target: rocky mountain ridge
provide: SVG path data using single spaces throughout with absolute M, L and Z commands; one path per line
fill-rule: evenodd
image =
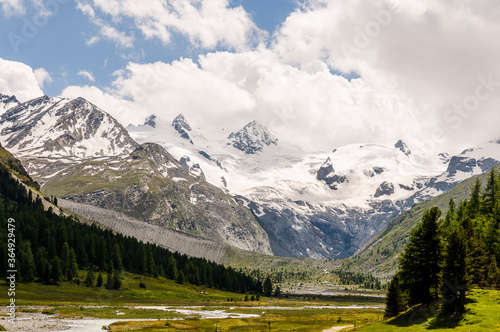
M 119 144 L 109 135 L 100 136 L 93 125 L 71 127 L 77 122 L 68 110 L 82 108 L 81 114 L 91 114 L 94 106 L 83 100 L 62 100 L 43 97 L 34 104 L 29 102 L 10 109 L 0 116 L 0 142 L 10 142 L 36 178 L 48 183 L 46 187 L 50 192 L 76 201 L 122 212 L 143 221 L 218 241 L 247 250 L 258 250 L 278 255 L 337 259 L 350 256 L 383 230 L 390 220 L 416 203 L 445 191 L 461 180 L 495 164 L 500 160 L 500 144 L 493 142 L 487 147 L 464 151 L 462 155 L 451 157 L 444 154 L 437 156 L 424 156 L 414 152 L 401 140 L 392 146 L 376 144 L 351 145 L 337 148 L 330 152 L 306 153 L 279 141 L 262 125 L 255 121 L 228 135 L 224 131 L 194 126 L 181 114 L 169 122 L 153 115 L 147 118 L 143 125 L 127 127 L 128 133 L 111 121 L 105 121 L 103 131 L 117 130 L 123 136 L 132 140 L 127 151 L 114 148 Z M 77 147 L 88 143 L 97 137 L 102 138 L 103 153 L 76 154 Z M 43 136 L 29 118 L 51 113 L 39 123 L 49 129 L 50 137 Z M 55 148 L 53 141 L 68 134 L 77 142 L 60 140 L 60 148 Z M 35 133 L 47 144 L 36 145 L 32 138 Z M 106 115 L 100 112 L 98 118 L 105 119 Z M 59 120 L 68 125 L 57 125 Z M 153 141 L 162 145 L 146 144 Z M 213 225 L 221 229 L 214 232 Z M 134 139 L 143 145 L 138 146 Z
M 138 145 L 129 135 L 125 128 L 108 114 L 94 105 L 82 98 L 78 98 L 71 100 L 43 96 L 12 107 L 0 115 L 0 142 L 23 162 L 30 174 L 34 176 L 43 184 L 46 178 L 56 173 L 68 165 L 79 163 L 86 160 L 129 153 L 135 149 Z
M 442 193 L 433 186 L 443 176 L 447 190 L 459 182 L 457 178 L 443 175 L 454 168 L 461 168 L 452 157 L 444 153 L 437 156 L 425 156 L 412 152 L 403 139 L 390 146 L 372 144 L 354 145 L 336 148 L 332 152 L 310 154 L 288 148 L 281 142 L 279 147 L 273 144 L 258 144 L 256 149 L 247 148 L 246 138 L 237 141 L 234 147 L 234 139 L 252 136 L 255 122 L 251 122 L 246 129 L 233 132 L 228 136 L 231 140 L 210 139 L 204 128 L 196 128 L 194 144 L 183 145 L 182 141 L 176 141 L 176 135 L 180 139 L 179 133 L 163 134 L 165 130 L 160 128 L 128 128 L 131 135 L 141 142 L 153 137 L 169 151 L 181 158 L 197 164 L 208 181 L 240 197 L 269 235 L 273 252 L 278 255 L 289 256 L 328 258 L 348 257 L 362 247 L 374 236 L 380 232 L 391 219 L 420 201 Z M 461 174 L 464 178 L 476 174 L 477 168 L 473 172 Z M 485 165 L 489 157 L 484 157 L 480 165 Z M 500 150 L 500 144 L 492 149 Z M 494 152 L 486 151 L 485 156 Z M 500 160 L 499 156 L 491 159 Z
M 240 202 L 221 190 L 192 175 L 162 147 L 154 143 L 144 143 L 128 155 L 112 157 L 100 160 L 92 160 L 68 167 L 48 180 L 42 189 L 46 192 L 79 203 L 87 204 L 122 213 L 147 223 L 165 227 L 192 235 L 220 242 L 245 250 L 249 250 L 267 254 L 271 253 L 267 236 L 249 211 Z

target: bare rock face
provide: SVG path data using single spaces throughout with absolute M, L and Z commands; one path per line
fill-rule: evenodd
M 398 149 L 406 155 L 409 156 L 411 153 L 411 151 L 406 144 L 406 143 L 401 140 L 400 140 L 393 146 Z
M 68 167 L 62 172 L 53 177 L 44 185 L 43 190 L 47 193 L 79 203 L 87 204 L 125 214 L 130 217 L 155 225 L 168 228 L 242 249 L 267 254 L 271 253 L 268 236 L 258 223 L 252 213 L 237 199 L 210 184 L 186 169 L 161 146 L 154 143 L 144 143 L 129 155 L 89 161 Z
M 332 190 L 338 190 L 338 185 L 347 181 L 347 177 L 343 175 L 339 175 L 335 174 L 335 170 L 334 169 L 330 158 L 329 157 L 317 172 L 316 178 L 321 181 L 325 182 Z
M 198 163 L 193 163 L 190 158 L 189 156 L 183 156 L 180 160 L 180 164 L 188 171 L 193 175 L 203 180 L 205 180 L 206 179 L 204 174 L 203 171 Z
M 1 113 L 5 110 L 7 110 L 19 104 L 19 102 L 15 96 L 14 95 L 10 96 L 6 95 L 0 93 L 0 113 Z
M 157 118 L 155 114 L 148 116 L 145 120 L 144 124 L 142 125 L 146 126 L 149 126 L 153 128 L 156 128 L 156 122 Z
M 188 133 L 192 130 L 189 124 L 183 115 L 184 114 L 180 114 L 173 120 L 172 125 L 177 132 L 181 135 L 181 137 L 187 140 L 192 144 L 193 144 L 193 142 L 190 137 Z
M 248 124 L 242 129 L 235 133 L 231 133 L 228 137 L 228 145 L 231 145 L 237 149 L 244 152 L 246 154 L 256 154 L 263 151 L 263 148 L 266 146 L 277 145 L 278 139 L 273 136 L 268 130 L 268 129 L 256 121 L 253 121 Z
M 377 189 L 375 194 L 374 197 L 377 198 L 381 196 L 389 196 L 393 194 L 394 194 L 394 184 L 390 182 L 386 181 L 384 181 Z

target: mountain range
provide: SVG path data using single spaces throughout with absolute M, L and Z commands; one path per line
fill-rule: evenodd
M 393 145 L 359 144 L 337 147 L 328 152 L 307 153 L 278 139 L 261 123 L 254 121 L 228 132 L 223 128 L 207 128 L 192 126 L 181 113 L 170 122 L 151 114 L 141 125 L 123 126 L 106 112 L 81 97 L 71 100 L 44 96 L 19 104 L 14 96 L 0 95 L 0 143 L 19 158 L 31 176 L 42 185 L 42 191 L 68 200 L 114 211 L 155 226 L 164 227 L 241 249 L 283 256 L 337 259 L 351 256 L 387 227 L 391 219 L 420 202 L 448 191 L 461 181 L 496 166 L 500 160 L 500 142 L 489 142 L 480 147 L 469 149 L 456 156 L 441 155 L 429 156 L 414 153 L 401 139 Z

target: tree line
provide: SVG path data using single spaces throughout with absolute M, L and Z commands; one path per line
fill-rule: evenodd
M 263 285 L 263 280 L 254 278 L 234 269 L 200 258 L 192 258 L 149 243 L 145 243 L 133 238 L 114 233 L 96 226 L 80 223 L 74 217 L 60 216 L 52 212 L 52 207 L 46 212 L 40 198 L 34 200 L 31 191 L 27 191 L 23 185 L 11 177 L 6 167 L 0 163 L 0 277 L 6 277 L 8 252 L 7 237 L 7 218 L 15 219 L 16 253 L 16 267 L 18 271 L 18 282 L 38 282 L 46 284 L 57 284 L 64 280 L 79 282 L 78 269 L 90 270 L 84 283 L 93 285 L 95 281 L 112 289 L 120 289 L 120 271 L 127 271 L 153 277 L 162 276 L 182 284 L 186 283 L 206 286 L 221 290 L 244 293 L 265 294 L 273 285 Z M 107 274 L 107 281 L 103 280 L 102 274 Z M 96 281 L 94 273 L 98 273 Z
M 494 168 L 489 172 L 485 186 L 478 178 L 472 188 L 470 198 L 457 205 L 451 198 L 446 215 L 442 218 L 442 213 L 436 206 L 424 213 L 422 220 L 411 233 L 406 247 L 400 258 L 400 269 L 392 279 L 388 287 L 386 305 L 386 317 L 393 317 L 404 311 L 410 306 L 440 302 L 442 315 L 458 315 L 463 313 L 467 292 L 472 285 L 490 286 L 497 287 L 500 283 L 500 272 L 498 267 L 500 262 L 500 177 Z

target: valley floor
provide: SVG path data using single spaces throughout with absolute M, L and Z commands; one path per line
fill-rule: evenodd
M 244 295 L 214 290 L 209 288 L 189 285 L 180 285 L 170 280 L 143 277 L 133 274 L 123 273 L 122 291 L 112 291 L 96 287 L 87 287 L 63 281 L 59 286 L 49 286 L 36 283 L 25 284 L 21 283 L 16 285 L 17 320 L 15 324 L 8 324 L 8 309 L 4 305 L 0 311 L 0 325 L 10 331 L 40 332 L 49 331 L 59 331 L 84 332 L 102 331 L 104 325 L 111 331 L 215 331 L 216 327 L 223 331 L 269 331 L 269 323 L 272 331 L 336 331 L 338 327 L 364 324 L 382 319 L 384 306 L 383 299 L 346 296 L 327 297 L 307 295 L 276 299 L 262 297 L 259 301 L 244 301 Z M 8 303 L 6 282 L 0 282 L 0 300 L 4 303 Z M 140 281 L 147 285 L 147 290 L 139 287 Z M 80 271 L 82 279 L 85 271 Z
M 164 278 L 154 279 L 124 272 L 122 291 L 112 291 L 96 287 L 87 287 L 63 281 L 59 286 L 48 286 L 35 283 L 16 285 L 17 320 L 15 324 L 8 324 L 8 309 L 4 305 L 0 310 L 0 325 L 10 331 L 40 332 L 51 331 L 89 332 L 102 331 L 104 327 L 111 331 L 216 331 L 267 331 L 405 331 L 444 330 L 453 328 L 459 331 L 487 331 L 500 329 L 500 291 L 477 289 L 470 291 L 466 314 L 460 317 L 445 320 L 437 318 L 437 307 L 427 311 L 410 311 L 394 319 L 383 322 L 384 299 L 380 297 L 369 297 L 356 295 L 344 296 L 299 295 L 276 299 L 262 297 L 259 301 L 244 301 L 244 295 L 214 290 L 209 288 L 189 285 L 180 285 Z M 8 303 L 6 282 L 0 282 L 0 301 Z M 146 283 L 147 289 L 139 288 L 139 282 Z M 82 278 L 85 271 L 80 271 Z

